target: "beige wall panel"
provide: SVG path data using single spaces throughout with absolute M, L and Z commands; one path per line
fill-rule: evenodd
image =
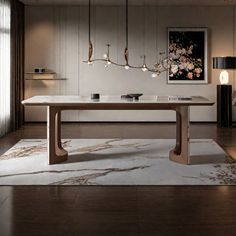
M 133 6 L 129 8 L 129 35 L 130 63 L 138 65 L 142 64 L 141 55 L 146 54 L 148 65 L 153 64 L 156 60 L 156 47 L 159 52 L 167 52 L 167 27 L 207 27 L 209 32 L 208 42 L 209 62 L 208 68 L 209 74 L 209 85 L 168 85 L 166 81 L 167 77 L 166 73 L 161 74 L 159 78 L 153 79 L 149 73 L 144 73 L 138 70 L 126 70 L 112 66 L 105 69 L 103 63 L 97 63 L 90 67 L 82 61 L 87 59 L 88 49 L 88 10 L 86 6 L 40 6 L 34 7 L 26 6 L 26 71 L 31 71 L 34 67 L 43 66 L 55 70 L 59 77 L 68 79 L 64 81 L 26 81 L 26 97 L 43 94 L 74 94 L 89 95 L 94 92 L 105 94 L 120 95 L 120 94 L 141 92 L 145 94 L 168 95 L 199 95 L 208 97 L 216 101 L 216 84 L 218 84 L 219 71 L 212 69 L 212 56 L 233 55 L 234 51 L 234 37 L 235 32 L 233 18 L 234 9 L 230 7 L 158 7 L 146 6 L 143 10 L 142 6 Z M 115 61 L 123 62 L 123 52 L 125 44 L 125 15 L 123 6 L 114 7 L 110 6 L 97 6 L 92 8 L 92 39 L 94 43 L 94 57 L 102 57 L 106 49 L 106 44 L 111 43 L 111 56 Z M 138 112 L 132 111 L 76 111 L 63 113 L 63 120 L 72 121 L 82 120 L 89 121 L 115 121 L 119 120 L 124 121 L 134 120 L 139 121 L 168 121 L 175 120 L 174 112 L 157 111 Z M 191 108 L 191 121 L 216 121 L 216 106 L 205 108 Z M 26 120 L 42 121 L 46 115 L 43 111 L 29 108 L 26 112 Z M 230 72 L 230 83 L 233 84 L 233 73 Z

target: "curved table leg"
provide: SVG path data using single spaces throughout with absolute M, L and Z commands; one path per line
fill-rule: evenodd
M 169 159 L 172 161 L 183 164 L 190 164 L 189 145 L 189 107 L 187 106 L 181 106 L 176 108 L 176 145 L 174 149 L 170 151 L 169 155 Z
M 61 141 L 61 112 L 58 108 L 48 106 L 47 109 L 47 141 L 48 159 L 48 163 L 50 164 L 54 164 L 63 162 L 67 160 L 68 158 L 68 152 L 64 149 L 62 148 Z

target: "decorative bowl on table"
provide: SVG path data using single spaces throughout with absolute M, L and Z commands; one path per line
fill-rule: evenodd
M 135 99 L 136 101 L 140 99 L 138 98 L 143 95 L 142 93 L 138 93 L 136 94 L 132 94 L 122 95 L 121 98 L 128 99 L 133 99 L 131 100 Z

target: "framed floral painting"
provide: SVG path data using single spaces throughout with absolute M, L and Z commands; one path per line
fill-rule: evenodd
M 170 67 L 168 71 L 168 84 L 204 84 L 208 83 L 207 68 L 207 28 L 168 28 L 168 53 L 170 61 Z

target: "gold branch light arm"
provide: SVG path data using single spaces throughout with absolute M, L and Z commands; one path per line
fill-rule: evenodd
M 93 50 L 93 46 L 91 40 L 89 43 L 89 49 L 88 60 L 88 64 L 92 65 L 90 64 L 92 64 L 92 60 L 91 57 L 92 59 Z

